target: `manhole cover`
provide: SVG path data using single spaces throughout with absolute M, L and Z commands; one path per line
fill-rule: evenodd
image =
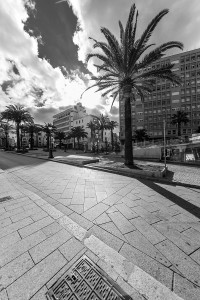
M 99 268 L 86 256 L 84 255 L 50 288 L 46 295 L 48 300 L 122 300 L 132 300 L 132 298 L 125 293 L 121 288 L 117 286 L 115 282 L 109 277 Z
M 4 197 L 0 198 L 0 203 L 3 202 L 13 199 L 9 196 Z

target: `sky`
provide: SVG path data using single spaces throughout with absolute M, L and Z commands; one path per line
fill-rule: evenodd
M 111 111 L 112 98 L 102 97 L 100 93 L 95 93 L 95 88 L 85 92 L 81 100 L 81 94 L 91 83 L 90 77 L 97 72 L 91 59 L 87 65 L 85 61 L 87 54 L 93 51 L 91 37 L 98 40 L 103 41 L 103 37 L 100 31 L 100 27 L 108 27 L 119 39 L 119 19 L 125 26 L 131 5 L 135 3 L 139 13 L 137 36 L 139 37 L 153 17 L 163 9 L 168 8 L 169 12 L 161 21 L 155 29 L 150 41 L 159 45 L 167 41 L 181 41 L 184 45 L 184 51 L 200 48 L 200 0 L 137 0 L 133 1 L 129 0 L 5 0 L 0 2 L 0 113 L 10 104 L 21 104 L 33 115 L 35 123 L 53 122 L 53 115 L 63 110 L 68 106 L 81 102 L 87 109 L 88 113 L 99 114 L 108 114 L 112 120 L 118 120 L 118 102 L 116 101 Z M 179 53 L 179 49 L 172 53 Z

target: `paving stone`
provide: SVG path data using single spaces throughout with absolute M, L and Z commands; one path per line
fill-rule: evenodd
M 41 220 L 42 219 L 48 216 L 48 214 L 44 211 L 41 210 L 41 211 L 32 215 L 31 214 L 31 218 L 35 221 Z
M 171 289 L 172 287 L 173 272 L 168 268 L 158 262 L 146 254 L 135 248 L 131 246 L 126 243 L 124 243 L 124 244 L 120 250 L 119 253 L 125 257 L 133 263 L 152 276 L 157 280 L 162 283 L 166 286 Z
M 67 207 L 60 203 L 59 202 L 56 206 L 55 204 L 55 208 L 62 212 L 64 215 L 69 215 L 73 213 L 73 211 Z
M 68 207 L 69 206 L 71 202 L 71 198 L 68 199 L 64 198 L 62 200 L 62 198 L 58 200 L 59 202 L 60 203 L 65 206 Z
M 79 205 L 84 204 L 84 193 L 79 192 L 77 193 L 78 192 L 74 193 L 71 201 L 71 204 Z
M 173 289 L 175 293 L 184 299 L 197 300 L 199 300 L 200 290 L 200 288 L 186 279 L 177 274 L 174 274 L 174 280 Z
M 0 216 L 0 220 L 2 220 L 17 214 L 22 212 L 23 214 L 24 211 L 22 207 L 15 209 L 8 212 L 4 213 L 1 215 Z
M 46 295 L 47 289 L 45 286 L 37 292 L 31 299 L 32 300 L 46 300 L 47 299 L 45 293 Z
M 21 276 L 34 266 L 34 264 L 28 252 L 26 252 L 6 265 L 0 269 L 0 289 L 5 288 Z
M 79 240 L 82 241 L 84 238 L 87 232 L 86 230 L 75 222 L 73 220 L 66 216 L 63 217 L 59 219 L 59 224 L 73 235 Z
M 161 221 L 161 219 L 153 214 L 154 213 L 150 213 L 142 207 L 140 206 L 136 206 L 138 207 L 133 207 L 132 210 L 144 219 L 150 224 L 153 224 L 157 222 Z
M 26 218 L 17 222 L 11 224 L 1 229 L 0 230 L 0 238 L 5 236 L 26 226 L 34 222 L 33 221 L 29 216 L 28 218 Z
M 7 288 L 8 296 L 9 296 L 9 300 L 27 300 L 31 298 L 37 291 L 41 289 L 48 280 L 66 264 L 66 259 L 60 254 L 58 250 L 56 250 L 56 251 L 52 253 L 26 273 Z
M 107 213 L 106 215 L 105 211 L 103 214 L 98 217 L 95 221 L 96 224 L 98 225 L 106 223 L 111 222 L 111 220 L 108 215 Z
M 170 223 L 166 226 L 165 222 L 164 224 L 160 222 L 161 223 L 154 224 L 154 227 L 160 232 L 167 238 L 180 248 L 183 251 L 188 254 L 192 253 L 194 251 L 200 247 L 200 241 L 197 240 L 197 241 L 193 239 L 193 240 L 189 237 L 170 227 Z
M 157 261 L 166 266 L 169 267 L 171 264 L 169 260 L 151 244 L 138 230 L 136 230 L 130 233 L 126 234 L 125 233 L 125 237 L 132 246 L 139 250 L 148 255 Z
M 85 191 L 85 185 L 77 185 L 74 191 L 74 193 L 83 192 Z
M 96 205 L 98 203 L 96 199 L 97 198 L 85 198 L 84 205 L 84 211 L 85 211 Z
M 104 261 L 101 259 L 99 259 L 97 263 L 97 266 L 103 270 L 107 275 L 108 273 L 108 277 L 109 275 L 111 279 L 112 278 L 115 282 L 116 281 L 118 277 L 118 273 L 114 270 L 113 270 L 112 266 L 108 264 Z
M 96 198 L 96 194 L 95 189 L 89 189 L 85 188 L 85 190 L 84 194 L 85 198 Z
M 110 207 L 106 210 L 107 215 L 108 214 L 115 212 L 118 212 L 118 209 L 114 206 L 112 206 Z
M 0 239 L 0 252 L 4 249 L 21 240 L 21 238 L 17 231 L 16 231 L 12 233 L 8 235 L 7 235 L 4 237 Z
M 124 234 L 130 232 L 134 230 L 136 230 L 136 229 L 133 224 L 126 219 L 120 212 L 116 212 L 109 214 L 109 216 L 114 223 L 118 228 L 122 234 Z
M 55 223 L 52 223 L 49 225 L 41 229 L 42 231 L 46 236 L 46 237 L 50 237 L 50 236 L 55 234 L 56 232 L 60 231 L 63 227 L 59 224 L 57 222 L 53 222 Z
M 9 300 L 5 289 L 1 291 L 0 292 L 0 300 Z
M 87 230 L 93 226 L 93 223 L 88 220 L 75 212 L 74 211 L 71 215 L 70 213 L 70 219 L 71 219 L 75 222 L 81 226 L 85 229 Z
M 189 280 L 195 284 L 199 286 L 200 286 L 200 266 L 196 263 L 169 240 L 166 240 L 154 246 L 178 269 L 188 280 Z
M 101 202 L 103 200 L 107 197 L 107 193 L 102 191 L 96 191 L 96 194 L 97 202 Z
M 33 203 L 29 200 L 30 201 L 26 200 L 17 204 L 12 204 L 8 206 L 5 207 L 5 210 L 8 211 L 19 208 L 19 207 L 23 207 L 27 205 L 27 204 L 31 204 Z
M 107 231 L 98 226 L 95 225 L 90 229 L 88 233 L 91 234 L 92 234 L 98 238 L 106 244 L 111 247 L 117 251 L 120 249 L 124 242 L 124 241 L 115 236 Z
M 71 235 L 64 229 L 63 229 L 51 236 L 42 242 L 31 249 L 30 248 L 29 252 L 35 264 L 42 260 L 45 257 L 55 250 L 64 243 L 71 238 Z
M 191 257 L 191 258 L 200 265 L 200 249 L 197 250 L 189 256 Z
M 0 228 L 2 228 L 11 224 L 12 222 L 10 218 L 6 218 L 8 219 L 4 219 L 0 221 Z
M 123 203 L 121 204 L 116 204 L 115 206 L 119 211 L 120 213 L 124 215 L 124 217 L 128 219 L 129 220 L 134 218 L 138 216 L 138 214 L 131 210 L 130 209 L 130 208 Z
M 63 216 L 64 214 L 62 213 L 54 207 L 52 205 L 48 204 L 45 205 L 44 206 L 43 204 L 42 209 L 50 215 L 53 219 L 57 219 Z
M 24 211 L 20 213 L 13 216 L 11 216 L 11 218 L 12 222 L 16 222 L 23 219 L 28 217 L 34 214 L 35 213 L 40 213 L 38 212 L 43 211 L 39 208 L 35 208 L 37 209 L 33 209 L 26 211 Z
M 88 210 L 82 214 L 82 216 L 91 221 L 93 221 L 104 212 L 108 209 L 108 206 L 105 204 L 101 202 L 102 203 L 99 203 Z
M 125 281 L 124 281 L 122 277 L 118 276 L 118 277 L 116 281 L 116 282 L 130 297 L 135 300 L 145 300 L 145 298 L 140 294 L 132 287 Z
M 132 219 L 131 222 L 146 238 L 150 241 L 153 245 L 158 243 L 166 239 L 166 237 L 164 236 L 151 225 L 144 220 L 143 218 L 139 217 L 138 218 Z
M 75 212 L 79 214 L 82 214 L 84 211 L 84 206 L 82 205 L 69 205 L 68 207 Z
M 3 267 L 3 266 L 30 249 L 41 242 L 46 239 L 46 238 L 45 234 L 41 231 L 39 231 L 29 236 L 28 237 L 17 242 L 11 247 L 9 246 L 6 248 L 2 249 L 2 250 L 0 253 L 0 266 Z
M 126 193 L 126 197 L 131 200 L 134 201 L 140 199 L 139 195 L 138 194 L 136 195 L 132 193 L 128 193 L 127 195 Z
M 117 228 L 113 222 L 112 223 L 110 219 L 110 222 L 105 224 L 100 224 L 99 226 L 103 229 L 107 231 L 113 235 L 119 238 L 124 241 L 127 241 L 124 236 L 125 235 L 122 235 L 118 228 Z
M 63 254 L 65 258 L 69 261 L 79 252 L 84 248 L 84 245 L 78 241 L 74 238 L 70 238 L 66 243 L 59 247 L 59 251 Z
M 23 238 L 34 233 L 35 232 L 40 230 L 41 229 L 54 222 L 54 221 L 51 217 L 48 217 L 44 218 L 30 225 L 25 227 L 25 228 L 20 229 L 19 232 L 20 236 Z
M 121 199 L 122 199 L 122 196 L 121 195 L 117 195 L 116 193 L 114 194 L 109 196 L 105 199 L 103 200 L 103 204 L 104 203 L 110 206 L 114 205 L 116 203 Z
M 6 212 L 5 208 L 4 208 L 0 206 L 0 215 Z
M 73 197 L 74 189 L 67 189 L 62 193 L 61 198 L 68 199 L 72 198 Z

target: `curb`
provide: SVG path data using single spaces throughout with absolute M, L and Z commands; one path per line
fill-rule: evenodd
M 40 157 L 34 157 L 30 155 L 26 154 L 19 153 L 9 152 L 10 153 L 18 155 L 22 155 L 33 158 L 40 159 L 53 162 L 56 163 L 62 163 L 78 167 L 84 168 L 98 170 L 96 171 L 101 171 L 114 174 L 132 178 L 139 179 L 137 178 L 152 181 L 169 185 L 177 186 L 181 186 L 185 187 L 199 189 L 200 191 L 200 187 L 199 185 L 195 185 L 184 183 L 183 183 L 176 181 L 170 181 L 167 179 L 166 178 L 152 177 L 130 173 L 126 173 L 126 174 L 122 171 L 118 171 L 111 169 L 101 167 L 84 165 L 79 163 L 62 161 L 57 161 L 52 159 Z
M 60 211 L 39 196 L 33 192 L 16 184 L 15 183 L 15 187 L 21 191 L 34 202 L 59 224 L 70 233 L 83 244 L 85 248 L 89 250 L 94 254 L 104 263 L 105 267 L 101 267 L 105 273 L 106 273 L 116 282 L 116 274 L 118 275 L 117 277 L 122 279 L 126 284 L 129 288 L 129 293 L 137 293 L 138 297 L 142 299 L 156 300 L 184 300 L 164 285 L 120 254 L 115 250 L 102 241 L 94 235 L 82 227 Z

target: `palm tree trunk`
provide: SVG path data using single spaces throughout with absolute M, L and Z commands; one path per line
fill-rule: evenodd
M 112 152 L 114 147 L 113 142 L 113 130 L 111 128 L 111 140 L 112 150 Z
M 50 140 L 50 136 L 51 135 L 47 134 L 47 148 L 49 151 Z
M 103 134 L 104 130 L 102 128 L 101 133 L 101 137 L 103 143 Z
M 61 150 L 61 139 L 59 139 L 59 147 Z
M 17 141 L 17 151 L 21 150 L 20 149 L 20 139 L 19 128 L 19 124 L 17 121 L 16 125 L 16 129 Z
M 5 142 L 5 148 L 8 149 L 8 134 L 9 133 L 5 132 L 5 137 L 6 135 Z
M 178 122 L 178 137 L 182 136 L 181 135 L 181 124 L 182 123 Z
M 78 151 L 80 146 L 79 143 L 79 138 L 77 138 L 78 146 Z
M 133 166 L 133 157 L 132 140 L 132 131 L 131 112 L 131 97 L 130 99 L 131 93 L 131 86 L 126 86 L 123 91 L 123 96 L 125 103 L 125 165 L 131 166 L 132 164 Z
M 34 146 L 33 132 L 31 132 L 31 138 L 30 136 L 31 141 L 30 142 L 31 150 L 33 150 Z
M 75 136 L 74 138 L 74 150 L 75 148 Z

